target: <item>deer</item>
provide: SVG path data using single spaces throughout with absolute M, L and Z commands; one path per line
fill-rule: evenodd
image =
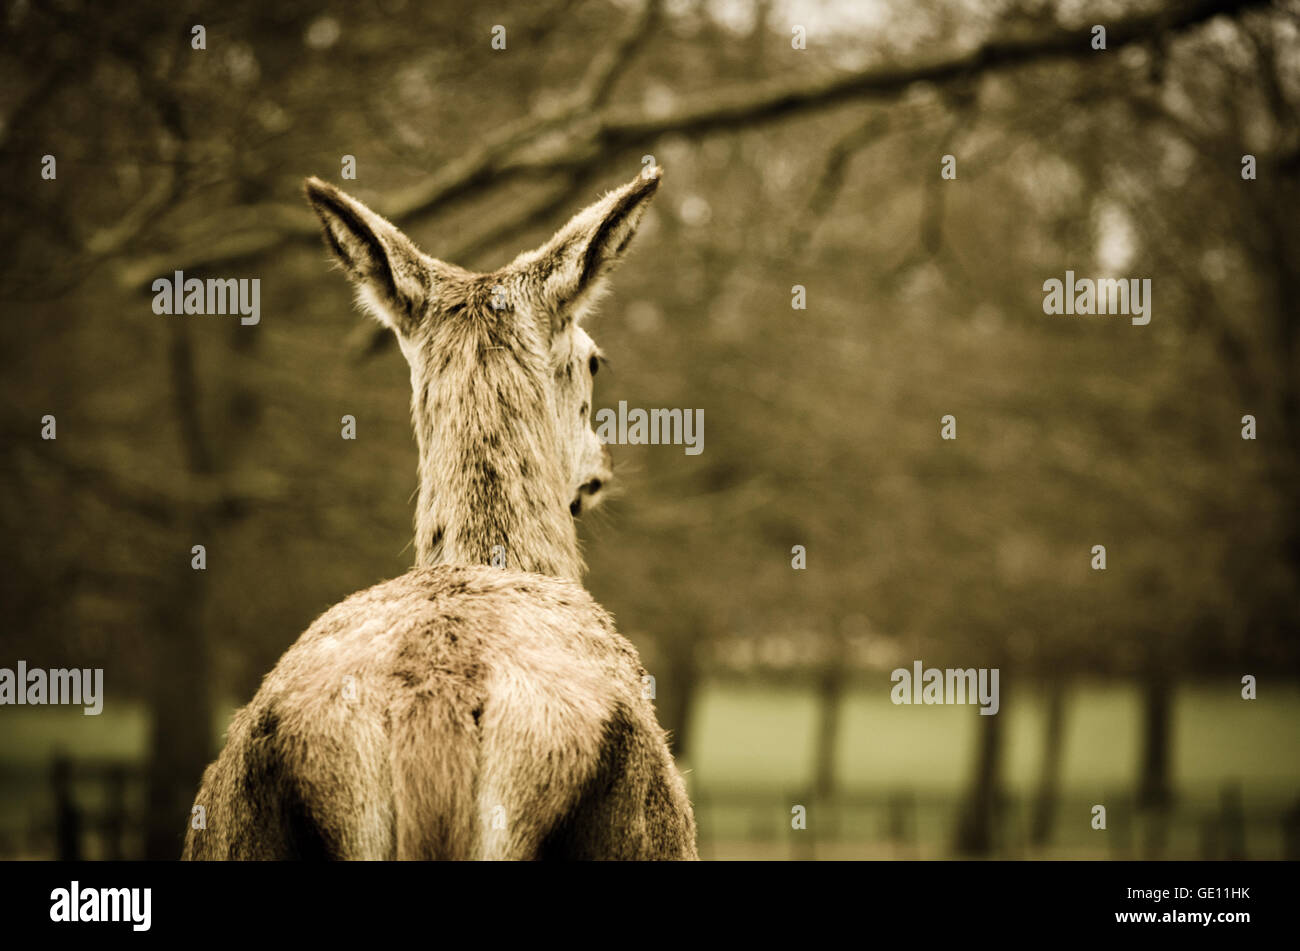
M 392 331 L 410 369 L 412 417 L 419 455 L 414 567 L 406 574 L 351 595 L 315 620 L 265 677 L 253 699 L 233 716 L 221 754 L 203 773 L 183 851 L 184 860 L 426 859 L 549 860 L 673 860 L 698 858 L 692 807 L 645 685 L 650 682 L 636 650 L 584 588 L 576 519 L 606 498 L 611 478 L 610 453 L 591 428 L 591 395 L 602 355 L 583 325 L 632 239 L 663 176 L 656 166 L 579 212 L 547 242 L 492 273 L 475 273 L 425 254 L 394 225 L 342 190 L 312 176 L 305 183 L 306 198 L 320 221 L 326 246 L 352 284 L 360 307 Z

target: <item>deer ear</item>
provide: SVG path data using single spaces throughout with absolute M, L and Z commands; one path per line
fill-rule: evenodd
M 603 279 L 623 257 L 661 180 L 662 169 L 655 166 L 578 213 L 541 248 L 522 257 L 517 263 L 537 273 L 544 298 L 561 321 L 568 319 L 561 313 L 584 296 L 598 289 Z
M 311 176 L 305 183 L 306 197 L 322 223 L 325 241 L 357 288 L 359 301 L 374 317 L 400 334 L 410 334 L 418 321 L 428 294 L 428 270 L 418 249 L 400 230 L 357 200 L 326 182 Z

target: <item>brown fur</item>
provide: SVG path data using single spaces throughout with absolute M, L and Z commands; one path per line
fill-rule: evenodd
M 596 347 L 577 323 L 629 241 L 660 178 L 656 169 L 580 213 L 546 245 L 492 274 L 475 275 L 423 255 L 395 227 L 340 191 L 313 179 L 307 188 L 328 240 L 368 310 L 394 330 L 411 369 L 413 417 L 420 449 L 416 570 L 347 598 L 316 620 L 267 676 L 253 701 L 234 716 L 222 754 L 206 771 L 195 804 L 206 809 L 206 828 L 188 832 L 186 859 L 389 858 L 696 858 L 695 824 L 685 789 L 642 685 L 645 673 L 633 648 L 578 583 L 583 569 L 571 514 L 598 501 L 609 479 L 608 456 L 590 429 L 591 361 Z

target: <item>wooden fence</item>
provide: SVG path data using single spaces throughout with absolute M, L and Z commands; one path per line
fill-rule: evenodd
M 784 858 L 782 859 L 887 858 L 904 859 L 954 857 L 948 849 L 960 802 L 952 797 L 900 789 L 883 793 L 835 795 L 820 801 L 807 791 L 784 795 L 746 791 L 693 790 L 702 858 Z M 1032 841 L 1032 803 L 1028 797 L 1004 796 L 991 818 L 996 846 L 990 857 L 1017 859 L 1089 854 L 1099 858 L 1201 857 L 1205 859 L 1300 858 L 1300 798 L 1288 807 L 1246 815 L 1239 786 L 1226 784 L 1215 804 L 1176 806 L 1162 812 L 1140 813 L 1132 795 L 1107 796 L 1107 830 L 1092 837 L 1076 831 L 1089 815 L 1087 804 L 1065 797 L 1056 807 L 1055 834 L 1045 844 Z M 115 860 L 141 858 L 144 821 L 144 768 L 135 762 L 107 759 L 77 759 L 60 754 L 50 763 L 45 790 L 25 827 L 4 830 L 0 851 L 6 857 Z M 1067 813 L 1076 825 L 1072 838 L 1059 835 Z M 795 806 L 803 808 L 803 828 L 795 828 Z M 0 780 L 18 778 L 9 770 Z

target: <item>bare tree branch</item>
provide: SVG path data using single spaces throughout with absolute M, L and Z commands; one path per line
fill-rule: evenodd
M 844 183 L 850 161 L 862 150 L 882 137 L 889 128 L 889 121 L 884 115 L 874 114 L 837 140 L 827 152 L 823 162 L 822 170 L 797 225 L 793 228 L 789 237 L 789 246 L 792 253 L 804 252 L 810 244 L 817 226 L 836 199 Z
M 569 101 L 552 111 L 527 116 L 504 127 L 481 146 L 459 160 L 446 165 L 429 180 L 394 194 L 385 204 L 393 221 L 404 222 L 430 215 L 454 200 L 498 181 L 500 164 L 514 151 L 569 124 L 603 105 L 618 77 L 654 27 L 661 0 L 648 0 L 611 46 L 607 55 L 596 57 Z M 244 210 L 247 223 L 261 222 L 262 227 L 243 232 L 236 221 L 217 228 L 219 245 L 190 253 L 159 255 L 122 267 L 118 280 L 130 287 L 141 286 L 163 271 L 175 269 L 194 270 L 261 256 L 291 243 L 319 239 L 316 220 L 303 209 L 286 213 L 281 205 L 272 210 L 262 207 Z M 266 228 L 268 211 L 282 220 Z
M 178 524 L 184 512 L 198 510 L 233 516 L 245 515 L 255 507 L 282 503 L 291 497 L 285 480 L 277 472 L 247 472 L 237 477 L 215 477 L 180 480 L 180 484 L 161 488 L 157 484 L 140 482 L 92 462 L 71 458 L 53 450 L 48 451 L 17 447 L 13 456 L 19 466 L 43 470 L 44 476 L 52 473 L 80 492 L 88 493 L 110 508 L 135 516 L 155 525 L 172 526 Z M 39 484 L 42 476 L 33 474 L 28 481 Z
M 611 48 L 610 54 L 596 58 L 573 96 L 560 108 L 514 122 L 459 160 L 445 166 L 427 181 L 390 195 L 383 205 L 386 217 L 406 227 L 457 200 L 514 179 L 585 169 L 616 152 L 649 142 L 666 133 L 693 135 L 753 127 L 851 101 L 895 97 L 917 82 L 944 85 L 965 80 L 989 70 L 1022 66 L 1045 61 L 1112 54 L 1119 48 L 1198 25 L 1220 15 L 1230 15 L 1266 5 L 1267 0 L 1195 0 L 1172 10 L 1136 15 L 1107 24 L 1107 53 L 1091 49 L 1091 26 L 1049 29 L 1036 36 L 992 39 L 970 51 L 905 66 L 875 67 L 791 87 L 787 80 L 761 84 L 745 83 L 692 97 L 664 116 L 626 107 L 594 111 L 608 95 L 617 76 L 654 26 L 657 2 L 650 0 Z M 160 273 L 175 269 L 198 270 L 255 258 L 297 243 L 317 240 L 318 228 L 308 212 L 275 207 L 243 210 L 241 217 L 262 225 L 243 232 L 227 223 L 216 229 L 216 236 L 192 247 L 127 263 L 118 270 L 119 281 L 140 288 Z

